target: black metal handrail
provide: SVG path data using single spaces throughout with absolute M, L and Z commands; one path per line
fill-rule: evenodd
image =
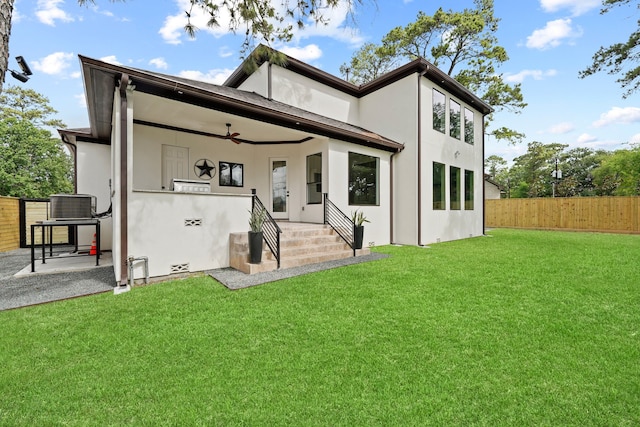
M 323 193 L 324 205 L 324 224 L 330 225 L 345 242 L 352 248 L 354 257 L 356 256 L 355 239 L 355 226 L 354 222 L 333 203 L 328 197 L 328 193 Z
M 280 267 L 281 258 L 280 237 L 282 231 L 256 194 L 256 190 L 252 189 L 252 213 L 261 212 L 265 212 L 265 220 L 263 224 L 263 238 L 269 249 L 276 259 L 278 270 Z

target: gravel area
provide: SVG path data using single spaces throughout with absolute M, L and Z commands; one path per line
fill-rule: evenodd
M 110 291 L 113 291 L 115 284 L 113 266 L 97 267 L 90 270 L 47 274 L 35 274 L 31 276 L 17 278 L 13 275 L 21 270 L 30 263 L 30 249 L 19 249 L 14 251 L 0 252 L 0 310 L 12 309 L 21 307 Z
M 275 281 L 288 278 L 349 265 L 372 261 L 386 258 L 390 255 L 377 253 L 370 253 L 372 254 L 354 257 L 297 267 L 249 275 L 232 268 L 225 268 L 206 271 L 207 275 L 208 274 L 228 288 L 232 290 L 241 289 Z

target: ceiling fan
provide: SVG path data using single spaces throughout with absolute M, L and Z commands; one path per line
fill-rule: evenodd
M 237 132 L 232 133 L 230 132 L 230 128 L 231 124 L 230 123 L 226 123 L 227 128 L 227 132 L 226 136 L 223 137 L 223 139 L 227 139 L 237 144 L 241 144 L 239 143 L 243 142 L 235 138 L 241 135 Z

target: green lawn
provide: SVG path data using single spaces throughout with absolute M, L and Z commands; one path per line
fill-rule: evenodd
M 230 291 L 206 276 L 134 288 L 132 292 L 117 296 L 106 294 L 0 313 L 0 425 L 269 425 L 319 426 L 426 425 L 522 425 L 640 426 L 640 236 L 577 233 L 495 230 L 487 237 L 439 244 L 426 248 L 388 246 L 375 249 L 391 255 L 388 259 L 331 270 L 238 291 Z

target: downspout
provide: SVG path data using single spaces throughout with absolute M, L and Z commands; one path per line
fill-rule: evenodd
M 73 158 L 73 176 L 74 194 L 77 194 L 77 145 L 69 141 L 68 135 L 63 134 L 62 139 L 63 143 L 67 146 L 72 154 Z
M 128 244 L 128 182 L 127 169 L 128 145 L 127 137 L 128 133 L 127 120 L 128 111 L 127 88 L 130 83 L 129 75 L 123 73 L 121 76 L 119 89 L 120 97 L 120 192 L 120 263 L 121 267 L 119 284 L 122 286 L 127 286 Z
M 268 80 L 267 85 L 267 96 L 268 100 L 272 100 L 272 65 L 270 61 L 268 64 L 268 72 L 267 76 Z
M 417 128 L 417 156 L 418 160 L 417 181 L 418 181 L 417 188 L 417 220 L 418 246 L 422 246 L 422 128 L 421 124 L 422 118 L 421 95 L 421 78 L 426 74 L 429 69 L 429 65 L 427 64 L 426 68 L 422 71 L 418 73 L 417 84 L 417 115 L 418 119 Z
M 484 173 L 485 151 L 485 117 L 483 114 L 482 121 L 482 153 L 483 165 L 481 177 L 482 193 L 482 202 L 483 208 L 482 225 L 483 235 L 486 235 L 486 217 L 485 184 Z

